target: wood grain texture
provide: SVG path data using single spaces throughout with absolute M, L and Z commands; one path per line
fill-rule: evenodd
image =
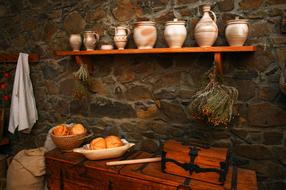
M 210 148 L 206 148 L 196 147 L 197 151 L 198 151 L 193 164 L 202 168 L 214 168 L 218 170 L 221 168 L 220 164 L 221 162 L 228 163 L 228 149 L 224 148 L 216 148 L 212 147 Z M 181 176 L 208 182 L 216 184 L 223 184 L 223 182 L 219 181 L 220 177 L 220 173 L 216 172 L 200 172 L 196 173 L 195 171 L 191 173 L 180 166 L 172 162 L 168 161 L 165 164 L 165 172 L 168 173 Z M 192 145 L 183 145 L 179 142 L 173 140 L 169 140 L 165 142 L 163 149 L 166 153 L 166 159 L 178 161 L 181 164 L 186 164 L 191 163 L 190 153 Z
M 59 56 L 76 55 L 109 55 L 128 54 L 158 54 L 179 53 L 189 53 L 210 52 L 214 52 L 212 53 L 221 52 L 252 52 L 256 51 L 256 47 L 254 46 L 239 46 L 235 47 L 227 46 L 219 46 L 217 47 L 195 47 L 175 48 L 163 48 L 143 49 L 134 49 L 114 50 L 107 50 L 79 51 L 56 51 L 55 54 Z
M 230 190 L 231 184 L 232 171 L 231 168 L 224 186 L 205 182 L 194 179 L 189 179 L 185 177 L 165 173 L 161 171 L 161 166 L 159 162 L 137 164 L 118 166 L 106 166 L 106 162 L 118 160 L 133 159 L 156 157 L 158 155 L 154 155 L 144 152 L 136 152 L 127 154 L 122 157 L 114 159 L 91 161 L 82 158 L 80 154 L 63 153 L 56 149 L 47 153 L 46 156 L 46 169 L 49 189 L 54 190 L 60 190 L 64 189 L 75 190 L 81 189 L 86 190 L 138 190 L 181 190 L 190 188 L 193 190 Z M 257 190 L 256 177 L 255 172 L 243 169 L 238 169 L 238 190 Z
M 17 62 L 19 55 L 20 54 L 0 54 L 0 63 L 13 63 L 11 62 L 17 63 Z M 37 54 L 29 54 L 28 60 L 30 61 L 28 62 L 39 62 L 40 58 L 41 57 Z

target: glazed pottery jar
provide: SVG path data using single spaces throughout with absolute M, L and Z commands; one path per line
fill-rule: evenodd
M 227 25 L 225 31 L 225 36 L 229 45 L 232 46 L 243 46 L 247 38 L 249 29 L 248 28 L 248 20 L 246 19 L 239 19 L 239 17 L 237 17 L 233 20 L 231 20 L 227 21 Z
M 172 20 L 174 21 L 168 21 L 165 26 L 164 35 L 165 39 L 167 43 L 170 48 L 181 48 L 185 40 L 187 35 L 187 31 L 185 25 L 185 21 L 179 21 L 176 19 Z
M 69 40 L 70 46 L 72 47 L 73 51 L 80 51 L 80 48 L 82 43 L 82 39 L 80 34 L 71 34 Z
M 135 43 L 138 49 L 152 49 L 155 44 L 157 37 L 157 33 L 155 25 L 155 22 L 149 21 L 141 21 L 135 23 L 134 35 L 133 36 Z
M 203 8 L 203 12 L 204 12 L 203 16 L 197 24 L 195 28 L 195 32 L 194 36 L 197 43 L 200 47 L 208 47 L 212 46 L 215 42 L 217 38 L 218 34 L 218 29 L 216 23 L 216 17 L 214 13 L 210 9 L 210 5 L 204 5 Z M 214 19 L 214 20 L 210 17 L 210 13 L 213 15 Z
M 115 28 L 114 42 L 118 49 L 124 49 L 126 45 L 128 40 L 128 36 L 130 35 L 130 31 L 128 27 L 126 26 L 119 26 Z
M 85 31 L 84 34 L 84 43 L 86 50 L 94 50 L 97 40 L 99 40 L 99 36 L 96 32 L 92 31 Z

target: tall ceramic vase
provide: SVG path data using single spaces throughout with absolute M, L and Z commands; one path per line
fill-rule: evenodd
M 197 43 L 200 47 L 208 47 L 212 46 L 215 42 L 217 38 L 218 34 L 218 28 L 216 24 L 216 17 L 214 13 L 214 12 L 211 11 L 211 9 L 210 5 L 204 5 L 203 8 L 203 16 L 197 24 L 195 28 L 195 39 Z M 210 16 L 210 14 L 212 14 L 214 18 L 213 20 Z
M 72 46 L 73 51 L 80 51 L 80 48 L 82 43 L 82 39 L 80 34 L 71 34 L 69 40 L 71 48 Z

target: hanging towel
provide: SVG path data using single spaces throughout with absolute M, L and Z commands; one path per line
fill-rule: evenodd
M 14 133 L 18 126 L 18 131 L 22 131 L 26 133 L 30 133 L 31 129 L 35 123 L 37 121 L 38 117 L 35 100 L 33 92 L 33 88 L 30 77 L 30 72 L 28 60 L 29 55 L 24 53 L 20 53 L 17 64 L 14 82 L 12 95 L 10 111 L 9 128 L 9 132 Z

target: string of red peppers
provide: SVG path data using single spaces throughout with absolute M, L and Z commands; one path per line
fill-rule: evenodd
M 11 97 L 11 96 L 5 93 L 6 90 L 7 92 L 8 87 L 9 87 L 7 82 L 0 82 L 0 91 L 2 91 L 2 100 L 5 101 L 9 101 Z M 10 71 L 2 72 L 0 72 L 0 79 L 2 80 L 3 78 L 7 80 L 11 78 L 12 76 L 11 72 L 13 71 L 11 69 Z

